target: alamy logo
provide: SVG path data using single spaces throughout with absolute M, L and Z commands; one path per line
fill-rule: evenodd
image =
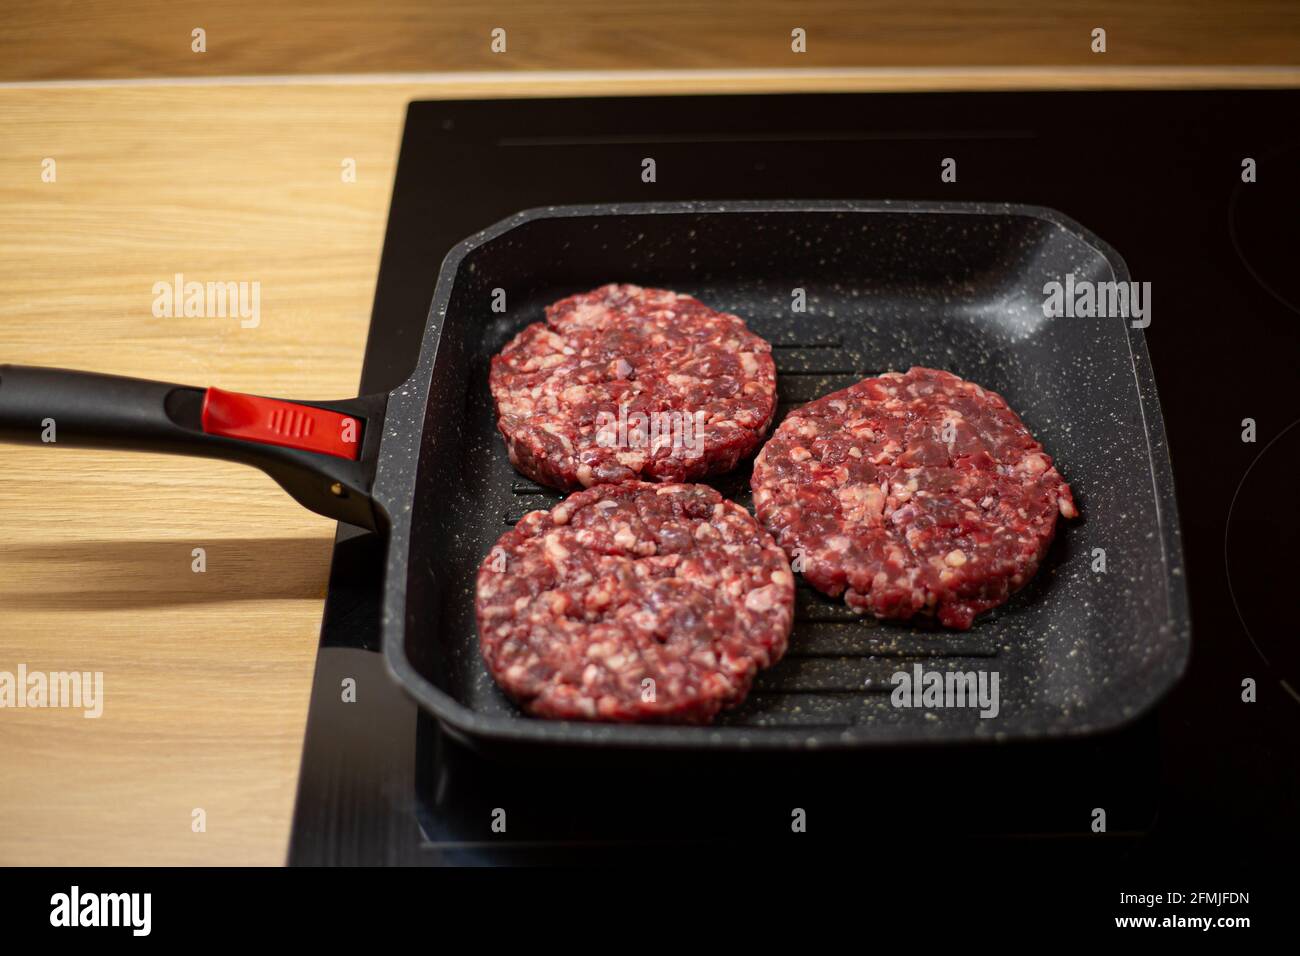
M 895 688 L 891 695 L 891 702 L 895 708 L 979 708 L 981 718 L 995 718 L 1000 709 L 998 672 L 973 671 L 965 672 L 943 671 L 926 671 L 919 663 L 914 665 L 913 672 L 897 671 L 890 678 Z
M 629 412 L 627 406 L 620 406 L 617 415 L 609 411 L 598 412 L 596 419 L 596 443 L 599 448 L 646 449 L 652 454 L 662 448 L 683 449 L 685 458 L 699 458 L 703 453 L 705 422 L 705 414 L 702 410 L 691 413 L 677 411 Z
M 1042 307 L 1043 315 L 1048 318 L 1061 317 L 1113 317 L 1132 318 L 1132 328 L 1144 329 L 1151 324 L 1151 282 L 1094 282 L 1090 280 L 1076 280 L 1074 273 L 1068 273 L 1064 282 L 1050 281 L 1043 286 L 1044 301 Z
M 171 283 L 160 281 L 153 284 L 152 314 L 157 318 L 185 317 L 210 318 L 239 317 L 241 328 L 250 329 L 260 326 L 260 281 L 211 281 L 204 283 L 197 281 L 186 281 L 182 273 L 176 273 Z
M 102 672 L 53 672 L 29 671 L 24 663 L 19 665 L 16 673 L 0 669 L 0 708 L 65 708 L 82 709 L 84 718 L 94 719 L 102 716 L 104 676 Z
M 51 898 L 50 925 L 56 927 L 131 927 L 134 936 L 148 936 L 151 931 L 151 893 L 81 893 L 78 886 L 73 885 L 69 893 L 56 893 Z

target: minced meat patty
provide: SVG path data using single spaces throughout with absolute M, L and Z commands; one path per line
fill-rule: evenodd
M 517 469 L 537 482 L 565 490 L 627 480 L 682 482 L 729 471 L 755 450 L 772 420 L 776 404 L 776 374 L 768 343 L 748 329 L 740 317 L 715 311 L 692 297 L 665 290 L 612 284 L 558 301 L 546 309 L 546 322 L 529 325 L 492 358 L 489 382 L 510 459 Z
M 793 619 L 794 579 L 782 550 L 746 510 L 704 485 L 631 483 L 598 486 L 572 495 L 548 512 L 532 511 L 498 541 L 481 565 L 477 577 L 476 609 L 481 651 L 493 679 L 527 712 L 538 717 L 585 720 L 702 723 L 744 699 L 757 672 L 777 662 L 785 651 Z
M 1058 514 L 1070 519 L 1077 515 L 1070 489 L 1040 445 L 999 395 L 943 371 L 914 367 L 905 374 L 889 373 L 862 381 L 795 410 L 782 422 L 756 459 L 751 481 L 756 512 L 812 587 L 879 618 L 934 617 L 948 628 L 967 629 L 978 613 L 1001 604 L 1032 577 L 1053 538 Z

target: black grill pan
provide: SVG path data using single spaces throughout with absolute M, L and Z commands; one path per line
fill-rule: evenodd
M 264 469 L 305 506 L 387 536 L 382 630 L 383 652 L 395 679 L 455 736 L 472 744 L 515 748 L 532 744 L 601 745 L 613 748 L 798 749 L 1076 735 L 1117 727 L 1152 706 L 1181 675 L 1189 651 L 1189 620 L 1172 481 L 1159 405 L 1142 333 L 1123 318 L 1043 318 L 1044 284 L 1055 280 L 1127 281 L 1120 257 L 1083 228 L 1051 210 L 1011 205 L 797 201 L 550 207 L 521 213 L 462 242 L 443 261 L 416 371 L 392 393 L 344 401 L 279 403 L 181 386 L 60 370 L 0 366 L 0 439 L 38 443 L 49 420 L 57 421 L 58 445 L 140 448 L 238 460 Z M 801 586 L 788 657 L 761 677 L 744 705 L 708 728 L 555 723 L 524 717 L 496 690 L 479 657 L 473 610 L 474 571 L 500 534 L 529 509 L 549 507 L 558 497 L 513 473 L 496 430 L 486 379 L 490 356 L 553 300 L 612 281 L 670 287 L 742 316 L 775 346 L 781 413 L 878 371 L 925 365 L 949 370 L 1001 393 L 1048 450 L 1073 488 L 1083 518 L 1065 524 L 1033 583 L 966 633 L 875 623 Z M 975 709 L 902 709 L 891 706 L 892 673 L 925 670 L 998 673 L 1000 713 L 984 720 Z M 748 505 L 748 466 L 716 482 L 721 491 Z M 354 443 L 340 446 L 332 432 L 352 418 L 362 427 Z M 807 311 L 791 311 L 794 289 L 805 290 Z M 507 312 L 491 311 L 496 289 L 506 291 Z M 1092 570 L 1100 550 L 1105 552 L 1106 573 Z
M 1170 466 L 1145 342 L 1125 319 L 1044 319 L 1042 286 L 1055 279 L 1128 280 L 1125 264 L 1104 243 L 1056 212 L 1024 206 L 902 203 L 767 202 L 666 204 L 545 208 L 521 213 L 459 244 L 442 265 L 419 368 L 388 406 L 390 433 L 408 440 L 384 444 L 375 495 L 411 508 L 394 517 L 384 600 L 384 651 L 397 679 L 456 736 L 469 740 L 698 748 L 805 748 L 1081 734 L 1118 726 L 1153 705 L 1181 674 L 1189 649 L 1188 617 Z M 1063 527 L 1035 581 L 1003 608 L 981 618 L 967 634 L 876 623 L 801 585 L 789 654 L 759 679 L 747 702 L 708 729 L 546 722 L 522 716 L 494 686 L 478 655 L 473 609 L 474 572 L 499 535 L 528 510 L 550 507 L 560 497 L 513 472 L 496 431 L 486 377 L 490 356 L 553 300 L 611 281 L 673 288 L 740 316 L 775 345 L 781 416 L 790 408 L 879 371 L 922 365 L 944 368 L 1002 393 L 1053 456 L 1074 490 L 1084 517 Z M 890 675 L 920 663 L 925 669 L 998 672 L 1000 716 L 983 720 L 973 709 L 903 709 L 892 707 Z M 748 506 L 748 466 L 714 484 Z M 505 289 L 508 312 L 492 313 L 492 292 Z M 791 312 L 793 289 L 805 289 L 807 312 Z M 1092 571 L 1097 548 L 1105 550 L 1106 573 Z

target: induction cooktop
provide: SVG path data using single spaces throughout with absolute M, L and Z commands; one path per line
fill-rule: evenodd
M 448 737 L 388 676 L 377 642 L 383 547 L 375 535 L 343 526 L 338 533 L 313 687 L 288 862 L 295 865 L 648 862 L 734 854 L 916 859 L 933 846 L 959 861 L 969 848 L 988 866 L 1096 866 L 1111 872 L 1174 859 L 1242 858 L 1243 847 L 1274 847 L 1300 839 L 1300 779 L 1293 746 L 1300 723 L 1300 677 L 1285 569 L 1300 540 L 1300 509 L 1289 479 L 1300 456 L 1299 299 L 1292 282 L 1300 158 L 1290 117 L 1300 115 L 1300 93 L 1288 91 L 779 95 L 418 102 L 408 108 L 359 394 L 392 389 L 412 371 L 441 259 L 457 241 L 521 209 L 556 204 L 707 199 L 889 199 L 1006 202 L 1049 206 L 1082 223 L 1120 252 L 1135 280 L 1152 283 L 1152 322 L 1145 331 L 1169 437 L 1191 598 L 1193 657 L 1181 682 L 1159 707 L 1112 734 L 1056 742 L 777 756 L 523 752 L 505 758 L 481 755 Z M 657 163 L 654 183 L 640 176 L 647 156 Z M 945 159 L 955 160 L 956 181 L 940 178 Z M 1111 568 L 1112 586 L 1124 587 L 1124 568 Z

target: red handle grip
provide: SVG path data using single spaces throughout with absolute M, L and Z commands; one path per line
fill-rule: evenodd
M 355 418 L 330 410 L 273 399 L 209 388 L 205 394 L 201 418 L 203 431 L 208 434 L 326 454 L 354 461 L 360 456 L 362 423 Z

